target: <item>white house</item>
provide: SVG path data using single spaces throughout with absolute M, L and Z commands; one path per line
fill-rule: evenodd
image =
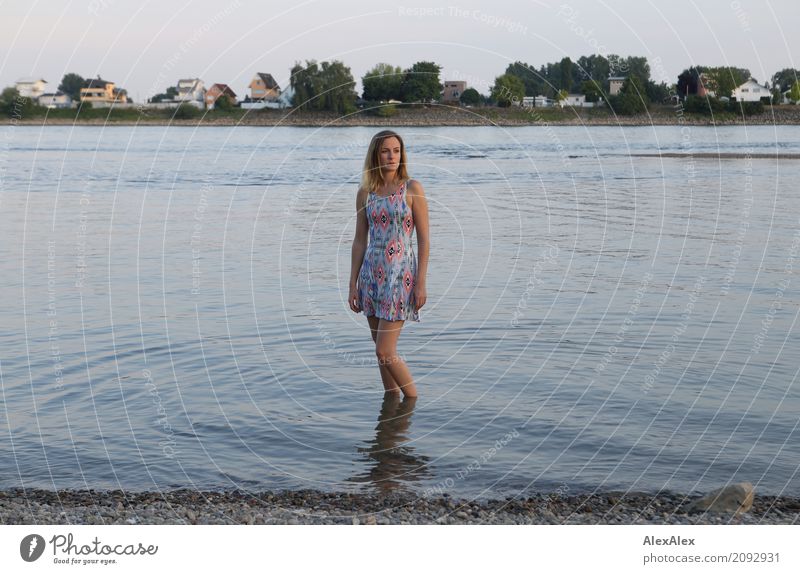
M 204 87 L 203 81 L 198 78 L 194 78 L 190 79 L 181 79 L 178 81 L 177 88 L 178 94 L 175 100 L 181 102 L 191 103 L 195 105 L 200 104 L 201 108 L 204 101 L 206 91 Z
M 534 97 L 530 96 L 524 96 L 522 99 L 522 107 L 528 108 L 533 107 L 534 107 Z
M 22 78 L 16 82 L 15 87 L 21 97 L 37 99 L 45 93 L 47 83 L 44 79 L 28 78 Z
M 587 105 L 586 98 L 584 94 L 568 94 L 566 98 L 560 101 L 559 102 L 560 107 L 570 106 L 571 107 L 591 107 Z
M 791 88 L 782 92 L 782 98 L 781 103 L 784 104 L 795 104 L 799 103 L 791 99 L 791 93 L 792 89 Z
M 60 108 L 68 108 L 72 107 L 72 100 L 70 96 L 59 91 L 54 94 L 50 93 L 42 94 L 38 99 L 38 104 L 51 109 Z
M 732 98 L 740 102 L 756 102 L 761 100 L 761 98 L 771 98 L 772 95 L 769 89 L 763 86 L 759 85 L 755 79 L 751 78 L 749 80 L 733 90 Z
M 626 78 L 622 76 L 611 76 L 608 78 L 609 82 L 609 95 L 613 96 L 619 94 Z
M 552 107 L 552 101 L 547 98 L 547 97 L 543 95 L 539 95 L 534 98 L 534 107 Z

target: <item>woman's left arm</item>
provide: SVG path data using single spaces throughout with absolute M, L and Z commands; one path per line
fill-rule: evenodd
M 423 187 L 418 181 L 412 180 L 409 186 L 412 203 L 412 215 L 416 229 L 418 248 L 418 261 L 414 292 L 417 309 L 421 308 L 426 303 L 426 282 L 430 247 L 428 207 Z

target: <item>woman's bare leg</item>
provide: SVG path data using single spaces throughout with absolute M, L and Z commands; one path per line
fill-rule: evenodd
M 379 318 L 376 343 L 376 354 L 380 365 L 385 365 L 393 379 L 405 396 L 410 397 L 417 397 L 417 392 L 413 378 L 407 366 L 397 353 L 396 347 L 404 321 L 389 321 Z
M 385 392 L 400 394 L 400 388 L 387 367 L 379 362 L 380 375 L 384 386 Z M 380 318 L 373 316 L 367 316 L 373 340 L 377 345 L 377 338 Z

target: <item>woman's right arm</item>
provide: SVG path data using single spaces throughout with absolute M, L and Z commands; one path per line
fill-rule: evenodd
M 357 280 L 367 247 L 368 233 L 368 223 L 365 206 L 365 201 L 367 193 L 364 189 L 359 188 L 356 199 L 356 222 L 354 239 L 352 244 L 351 257 L 351 271 L 349 285 L 349 303 L 352 310 L 356 312 L 360 311 L 359 302 L 357 296 Z

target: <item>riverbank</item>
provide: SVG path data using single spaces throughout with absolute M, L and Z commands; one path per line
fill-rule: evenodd
M 328 493 L 311 490 L 255 493 L 233 492 L 203 492 L 187 490 L 136 493 L 119 491 L 10 489 L 0 492 L 0 524 L 800 524 L 800 498 L 788 497 L 756 496 L 750 511 L 736 516 L 732 514 L 687 513 L 686 508 L 694 497 L 668 493 L 655 494 L 611 492 L 583 495 L 561 496 L 539 494 L 515 499 L 476 501 L 454 499 L 444 494 L 429 498 L 395 493 L 389 495 Z
M 576 125 L 619 126 L 682 125 L 713 126 L 718 125 L 800 125 L 800 106 L 766 107 L 764 113 L 745 117 L 727 112 L 712 116 L 686 113 L 671 106 L 654 106 L 645 114 L 630 116 L 617 116 L 605 108 L 494 108 L 459 108 L 444 106 L 398 106 L 391 115 L 377 116 L 375 110 L 361 110 L 345 116 L 332 113 L 297 110 L 242 110 L 198 112 L 197 117 L 185 118 L 176 117 L 174 110 L 122 109 L 118 110 L 100 109 L 83 110 L 78 116 L 75 110 L 51 110 L 47 114 L 17 118 L 13 123 L 17 125 L 134 125 L 138 126 L 161 125 L 196 127 L 211 126 L 287 126 L 312 127 L 341 126 L 370 126 L 374 127 L 395 126 L 417 127 L 428 126 L 483 126 Z

